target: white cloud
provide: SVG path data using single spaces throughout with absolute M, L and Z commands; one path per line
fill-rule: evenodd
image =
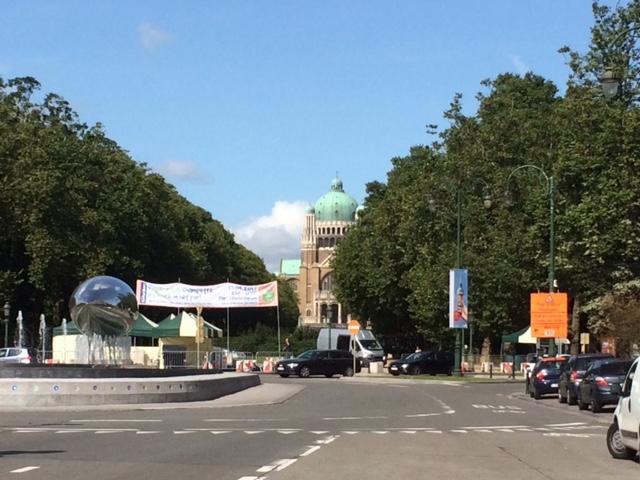
M 159 172 L 164 176 L 174 179 L 193 182 L 196 183 L 210 183 L 211 179 L 209 175 L 204 172 L 200 171 L 195 163 L 191 161 L 177 160 L 168 160 L 159 167 Z
M 172 36 L 168 33 L 149 23 L 142 23 L 138 28 L 139 37 L 142 47 L 146 50 L 151 51 L 162 45 L 166 44 L 172 40 Z
M 528 64 L 525 63 L 519 55 L 515 54 L 511 54 L 510 57 L 513 66 L 518 74 L 523 75 L 532 70 L 531 69 Z
M 233 230 L 237 241 L 254 252 L 263 259 L 268 270 L 272 272 L 279 270 L 279 261 L 283 258 L 299 258 L 301 234 L 304 221 L 304 213 L 308 204 L 302 201 L 289 202 L 285 201 L 276 201 L 268 215 L 252 219 Z

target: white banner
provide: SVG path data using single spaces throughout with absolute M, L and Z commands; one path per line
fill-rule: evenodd
M 258 285 L 242 285 L 231 283 L 226 283 L 204 286 L 194 286 L 181 283 L 158 284 L 137 280 L 136 295 L 139 305 L 159 306 L 179 308 L 194 308 L 198 307 L 209 308 L 278 307 L 278 290 L 276 281 Z

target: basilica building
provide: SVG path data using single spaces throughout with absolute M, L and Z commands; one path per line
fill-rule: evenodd
M 306 208 L 301 241 L 301 252 L 297 279 L 292 270 L 296 269 L 298 262 L 294 260 L 283 260 L 281 264 L 281 273 L 291 282 L 298 295 L 300 315 L 298 325 L 317 327 L 330 323 L 347 323 L 349 315 L 335 297 L 332 268 L 330 264 L 334 249 L 344 238 L 350 227 L 354 225 L 360 207 L 354 199 L 344 192 L 343 183 L 338 177 L 331 182 L 330 190 L 318 199 L 314 206 Z

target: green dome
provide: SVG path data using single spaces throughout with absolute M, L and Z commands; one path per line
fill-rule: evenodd
M 344 192 L 342 182 L 339 178 L 335 178 L 331 184 L 331 190 L 318 199 L 315 205 L 315 210 L 316 220 L 321 221 L 355 221 L 355 215 L 358 205 L 356 201 Z

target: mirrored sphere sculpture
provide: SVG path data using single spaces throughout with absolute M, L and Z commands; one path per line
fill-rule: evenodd
M 137 301 L 133 290 L 124 282 L 116 278 L 108 276 L 98 276 L 89 279 L 80 284 L 72 294 L 69 304 L 71 318 L 79 330 L 86 335 L 113 336 L 122 336 L 128 333 L 137 317 L 138 311 Z

